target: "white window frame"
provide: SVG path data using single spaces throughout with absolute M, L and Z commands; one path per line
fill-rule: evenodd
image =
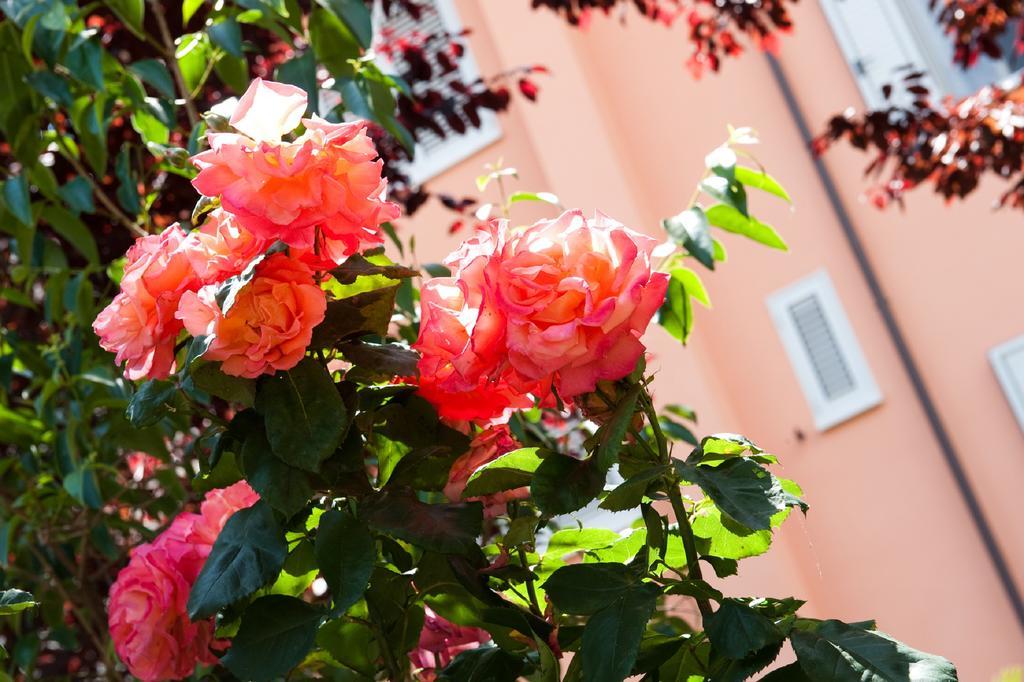
M 766 303 L 772 319 L 811 411 L 816 428 L 821 431 L 830 429 L 882 403 L 882 396 L 830 277 L 823 268 L 766 297 Z M 838 348 L 854 381 L 855 390 L 830 400 L 826 395 L 790 311 L 792 305 L 811 296 L 817 297 Z
M 490 110 L 480 109 L 478 113 L 482 125 L 475 128 L 470 126 L 464 134 L 454 134 L 445 138 L 441 146 L 428 153 L 420 144 L 416 145 L 414 159 L 403 168 L 414 185 L 420 184 L 450 169 L 499 140 L 502 136 L 502 129 L 496 113 Z M 452 35 L 459 35 L 463 28 L 454 0 L 429 0 L 434 6 L 445 29 Z M 472 52 L 471 46 L 467 44 L 466 49 L 458 63 L 458 71 L 464 83 L 474 83 L 481 75 Z M 383 21 L 382 9 L 377 16 Z M 382 25 L 376 19 L 375 25 Z M 387 61 L 382 55 L 381 62 Z
M 971 94 L 986 84 L 1003 81 L 1012 75 L 1005 61 L 984 58 L 966 71 L 953 63 L 954 48 L 952 38 L 944 34 L 926 0 L 821 0 L 822 10 L 849 65 L 866 104 L 872 108 L 882 108 L 892 103 L 909 104 L 900 81 L 908 71 L 896 71 L 900 66 L 911 65 L 912 70 L 921 70 L 927 73 L 922 82 L 930 88 L 932 102 L 938 102 L 944 95 L 963 96 Z M 885 100 L 880 88 L 890 82 L 894 87 L 891 100 Z
M 1024 432 L 1024 375 L 1018 375 L 1011 369 L 1010 358 L 1018 354 L 1024 355 L 1024 334 L 991 349 L 988 354 L 989 360 L 1010 406 L 1020 427 Z

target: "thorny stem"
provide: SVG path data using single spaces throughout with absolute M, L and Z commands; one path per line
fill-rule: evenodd
M 36 546 L 29 544 L 28 549 L 42 566 L 44 570 L 50 575 L 53 585 L 64 601 L 69 605 L 83 629 L 92 641 L 97 650 L 98 655 L 102 657 L 106 670 L 106 676 L 108 680 L 115 680 L 114 672 L 115 665 L 105 644 L 91 621 L 72 598 L 65 588 L 51 563 Z
M 377 636 L 385 661 L 389 674 L 389 679 L 397 682 L 401 682 L 407 679 L 406 673 L 399 664 L 391 648 L 376 610 L 367 600 L 368 613 L 372 624 L 372 629 L 376 631 Z
M 534 583 L 534 579 L 532 573 L 526 578 L 526 585 L 530 603 L 531 610 L 538 616 L 543 617 L 543 613 L 540 608 Z M 517 551 L 520 562 L 524 569 L 529 570 L 525 552 L 521 546 Z
M 163 4 L 157 0 L 148 0 L 157 23 L 163 45 L 164 56 L 182 97 L 190 123 L 193 128 L 198 125 L 200 119 L 193 100 L 192 94 L 188 89 L 176 57 L 174 43 L 165 17 Z
M 80 177 L 84 178 L 88 182 L 97 198 L 104 207 L 115 219 L 136 236 L 143 237 L 148 234 L 143 228 L 129 218 L 105 192 L 99 185 L 76 157 L 58 130 L 55 138 L 64 155 Z
M 690 579 L 703 580 L 693 532 L 683 501 L 680 489 L 681 482 L 677 474 L 673 474 L 669 479 L 666 491 L 671 503 L 685 551 L 688 575 Z M 661 428 L 655 408 L 648 393 L 644 391 L 640 396 L 639 400 L 650 424 L 658 446 L 659 456 L 662 463 L 668 465 L 672 464 L 666 437 Z M 712 615 L 713 611 L 709 600 L 705 598 L 695 598 L 702 617 L 705 621 Z

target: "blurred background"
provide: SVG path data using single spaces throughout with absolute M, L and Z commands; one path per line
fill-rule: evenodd
M 749 560 L 736 588 L 750 594 L 792 594 L 809 600 L 810 613 L 852 620 L 876 617 L 880 628 L 956 662 L 963 680 L 985 680 L 1024 658 L 1024 514 L 1019 512 L 1024 466 L 1024 283 L 1020 268 L 1024 235 L 1018 211 L 993 208 L 1006 183 L 986 180 L 968 200 L 946 201 L 923 188 L 893 205 L 863 172 L 871 157 L 844 145 L 815 158 L 809 142 L 837 112 L 887 105 L 882 87 L 919 69 L 934 98 L 964 96 L 1017 71 L 1015 49 L 966 71 L 953 63 L 953 44 L 923 0 L 804 1 L 790 9 L 794 30 L 779 37 L 773 55 L 753 52 L 695 80 L 688 69 L 691 48 L 661 23 L 596 14 L 583 30 L 520 2 L 434 0 L 441 20 L 468 27 L 472 61 L 484 73 L 500 72 L 540 58 L 547 69 L 537 101 L 488 120 L 475 135 L 423 144 L 413 173 L 439 193 L 475 196 L 474 178 L 498 160 L 518 170 L 517 190 L 554 192 L 564 206 L 600 210 L 638 230 L 660 236 L 660 219 L 683 208 L 707 152 L 727 137 L 726 124 L 753 127 L 763 141 L 750 151 L 791 192 L 794 206 L 761 199 L 757 211 L 788 240 L 788 254 L 730 239 L 726 265 L 704 279 L 714 308 L 696 310 L 696 330 L 684 351 L 658 326 L 648 331 L 659 401 L 685 403 L 696 411 L 701 434 L 735 430 L 780 456 L 784 474 L 803 485 L 812 510 L 784 525 L 774 552 Z M 436 261 L 472 232 L 472 215 L 456 222 L 442 205 L 428 203 L 402 228 L 415 233 L 419 260 Z M 521 203 L 512 218 L 525 224 L 556 209 Z

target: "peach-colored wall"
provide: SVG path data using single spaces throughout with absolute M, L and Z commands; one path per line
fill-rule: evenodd
M 460 0 L 462 21 L 473 28 L 472 47 L 484 74 L 539 61 L 551 69 L 537 104 L 517 103 L 502 121 L 503 139 L 428 185 L 457 195 L 470 194 L 483 164 L 501 158 L 521 171 L 517 188 L 554 191 L 566 205 L 602 210 L 637 229 L 657 234 L 660 218 L 680 211 L 698 177 L 705 153 L 725 137 L 725 123 L 754 126 L 765 139 L 756 154 L 796 197 L 795 210 L 762 195 L 753 198 L 758 215 L 781 230 L 792 248 L 785 254 L 727 237 L 729 261 L 706 279 L 715 308 L 698 311 L 695 338 L 684 350 L 658 328 L 649 332 L 659 400 L 687 402 L 699 411 L 702 432 L 739 431 L 781 455 L 785 474 L 803 484 L 812 508 L 806 520 L 794 517 L 780 533 L 774 553 L 744 562 L 744 576 L 726 584 L 732 591 L 807 598 L 809 614 L 855 620 L 876 617 L 880 627 L 914 646 L 951 657 L 965 680 L 988 680 L 1000 667 L 1024 660 L 1024 638 L 933 436 L 764 58 L 754 53 L 726 63 L 723 72 L 694 83 L 683 67 L 688 48 L 681 27 L 671 30 L 642 21 L 596 21 L 586 34 L 568 28 L 550 13 L 530 11 L 526 2 Z M 880 212 L 861 203 L 863 156 L 839 147 L 825 159 L 868 252 L 1018 583 L 1024 584 L 1024 516 L 1018 512 L 1016 491 L 1024 475 L 1024 441 L 985 357 L 987 349 L 1023 331 L 1024 280 L 1014 266 L 1024 250 L 1024 231 L 1015 212 L 992 213 L 987 206 L 999 187 L 985 187 L 976 199 L 949 208 L 922 189 L 909 198 L 906 212 Z M 825 433 L 818 432 L 764 304 L 766 295 L 821 267 L 828 269 L 885 399 L 882 405 Z M 781 64 L 811 125 L 821 126 L 832 113 L 862 102 L 817 3 L 807 2 L 795 9 L 796 32 L 782 40 Z M 440 259 L 461 237 L 444 236 L 451 214 L 428 206 L 405 229 L 415 230 L 423 262 Z M 544 207 L 529 207 L 514 216 L 526 223 L 545 213 Z

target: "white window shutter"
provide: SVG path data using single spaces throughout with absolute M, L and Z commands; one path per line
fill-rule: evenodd
M 823 269 L 769 296 L 766 301 L 773 321 L 812 412 L 816 427 L 820 430 L 831 428 L 879 404 L 882 397 L 830 278 Z
M 1024 334 L 990 350 L 989 359 L 1000 383 L 1012 410 L 1020 426 L 1024 431 Z
M 821 7 L 857 82 L 858 87 L 869 108 L 883 108 L 890 104 L 907 105 L 913 100 L 904 91 L 902 79 L 910 71 L 923 71 L 927 74 L 920 82 L 930 89 L 931 100 L 938 103 L 945 94 L 960 97 L 970 95 L 984 85 L 1004 79 L 1017 67 L 1012 52 L 1003 60 L 982 59 L 967 72 L 953 63 L 954 46 L 951 37 L 945 34 L 927 0 L 821 0 Z M 886 101 L 881 90 L 886 83 L 894 86 L 892 98 Z
M 475 128 L 467 119 L 467 130 L 462 135 L 452 131 L 442 116 L 434 117 L 440 127 L 451 134 L 443 138 L 428 130 L 417 130 L 417 142 L 414 159 L 405 169 L 414 184 L 419 184 L 454 166 L 502 137 L 497 114 L 489 110 L 480 109 L 478 113 L 481 125 Z M 383 22 L 392 32 L 392 39 L 397 39 L 416 31 L 423 34 L 445 34 L 458 35 L 463 29 L 454 0 L 419 0 L 423 15 L 416 21 L 395 2 L 391 16 Z M 467 45 L 455 72 L 444 74 L 438 64 L 431 58 L 432 77 L 429 81 L 410 84 L 415 89 L 432 89 L 457 100 L 463 97 L 448 85 L 457 78 L 468 84 L 476 81 L 480 74 L 470 49 Z M 401 74 L 401 65 L 393 63 L 392 68 Z

